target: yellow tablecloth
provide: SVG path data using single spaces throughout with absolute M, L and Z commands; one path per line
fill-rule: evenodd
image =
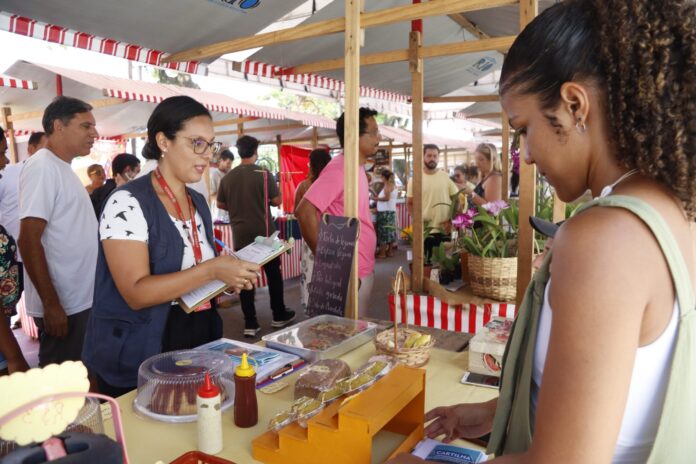
M 117 399 L 121 408 L 129 458 L 132 464 L 153 464 L 159 460 L 169 462 L 187 452 L 197 449 L 197 432 L 195 423 L 179 424 L 168 424 L 141 417 L 133 412 L 132 403 L 136 392 L 134 391 Z M 487 401 L 497 395 L 497 390 L 488 388 L 463 385 L 459 381 L 468 364 L 468 352 L 459 353 L 433 349 L 430 362 L 426 365 L 426 411 L 437 406 L 468 402 L 476 402 Z M 247 429 L 242 429 L 234 426 L 232 408 L 223 414 L 223 431 L 224 449 L 218 456 L 231 460 L 238 464 L 256 463 L 251 454 L 251 440 L 266 431 L 269 420 L 277 413 L 285 409 L 292 403 L 295 381 L 299 373 L 294 373 L 283 379 L 290 385 L 283 390 L 271 395 L 258 392 L 259 420 L 257 426 Z M 368 343 L 340 357 L 354 370 L 376 353 L 373 343 Z M 382 443 L 374 441 L 374 455 L 387 456 L 396 445 L 387 441 Z M 114 437 L 111 420 L 106 420 L 105 428 L 110 436 Z M 391 447 L 385 450 L 379 450 L 380 447 Z

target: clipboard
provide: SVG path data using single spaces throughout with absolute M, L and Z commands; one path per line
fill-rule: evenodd
M 290 238 L 287 242 L 278 238 L 278 232 L 275 232 L 271 237 L 257 237 L 254 242 L 231 255 L 238 259 L 248 261 L 262 266 L 281 255 L 291 250 L 294 246 L 294 239 Z M 177 302 L 186 313 L 192 313 L 196 307 L 209 301 L 225 291 L 228 287 L 225 283 L 219 280 L 214 280 L 178 298 Z

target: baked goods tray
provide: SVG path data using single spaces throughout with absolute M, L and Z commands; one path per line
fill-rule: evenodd
M 375 336 L 377 325 L 371 322 L 356 320 L 330 315 L 320 315 L 262 337 L 268 347 L 298 355 L 308 362 L 312 362 L 322 359 L 336 358 L 372 340 Z

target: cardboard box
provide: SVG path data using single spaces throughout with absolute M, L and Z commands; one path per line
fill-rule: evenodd
M 513 320 L 499 317 L 495 317 L 488 322 L 471 340 L 469 344 L 469 371 L 475 373 L 499 377 L 501 373 L 503 356 Z

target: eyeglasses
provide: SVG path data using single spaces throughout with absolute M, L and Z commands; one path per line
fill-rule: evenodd
M 209 142 L 202 138 L 194 138 L 182 136 L 187 139 L 192 143 L 193 151 L 196 155 L 201 155 L 205 154 L 206 150 L 210 148 L 212 154 L 215 155 L 221 150 L 222 146 L 222 142 Z

